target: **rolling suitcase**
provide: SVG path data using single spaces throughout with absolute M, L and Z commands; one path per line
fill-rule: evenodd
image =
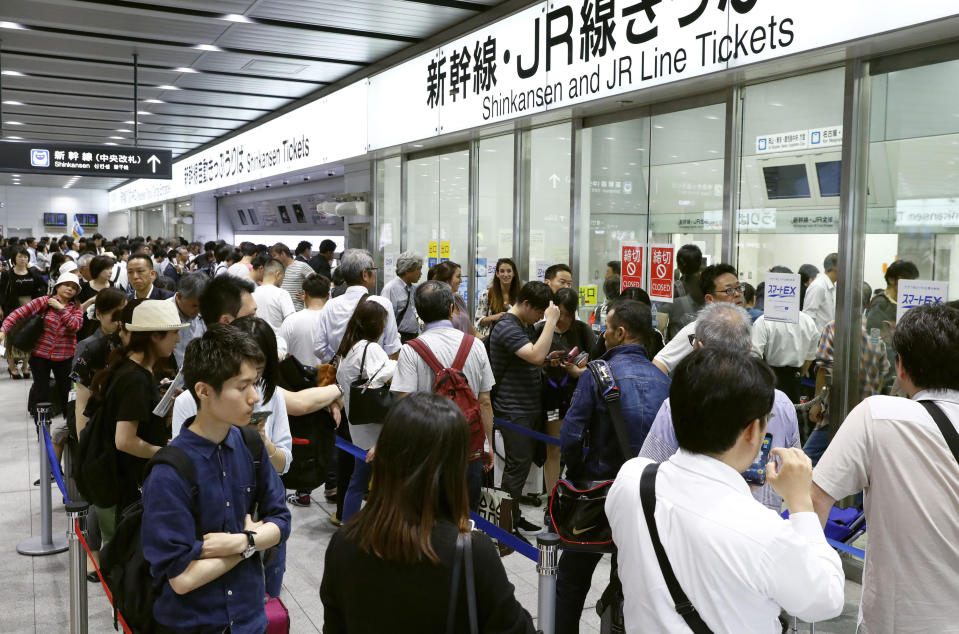
M 290 630 L 290 620 L 288 611 L 282 601 L 279 597 L 268 597 L 265 606 L 265 610 L 268 621 L 266 634 L 289 634 Z

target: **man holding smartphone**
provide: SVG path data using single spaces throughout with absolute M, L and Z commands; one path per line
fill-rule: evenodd
M 680 451 L 659 466 L 645 457 L 628 461 L 619 472 L 605 504 L 619 558 L 619 571 L 625 599 L 624 612 L 626 631 L 687 631 L 697 619 L 713 632 L 781 632 L 780 609 L 811 623 L 839 616 L 844 606 L 844 575 L 838 555 L 827 543 L 811 502 L 811 460 L 797 448 L 773 448 L 775 459 L 766 465 L 767 481 L 783 497 L 791 515 L 787 521 L 755 500 L 743 475 L 760 453 L 774 399 L 775 375 L 766 363 L 751 354 L 707 346 L 691 353 L 676 366 L 671 385 L 672 418 Z M 667 586 L 666 578 L 675 579 L 676 585 Z M 677 605 L 689 603 L 680 613 Z

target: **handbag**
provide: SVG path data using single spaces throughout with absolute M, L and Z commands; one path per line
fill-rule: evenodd
M 575 484 L 565 478 L 557 481 L 550 498 L 549 511 L 553 524 L 565 547 L 574 550 L 593 552 L 612 552 L 614 548 L 611 530 L 605 511 L 605 501 L 614 480 L 608 480 Z M 623 416 L 619 390 L 609 364 L 603 360 L 596 360 L 587 364 L 602 398 L 607 403 L 620 449 L 627 460 L 633 457 Z
M 476 600 L 476 596 L 472 547 L 472 538 L 471 533 L 458 533 L 451 579 L 451 586 L 446 629 L 447 634 L 454 634 L 457 630 L 455 620 L 461 568 L 465 570 L 466 586 L 466 596 L 467 602 L 470 634 L 479 634 Z
M 513 500 L 511 496 L 504 491 L 490 487 L 482 487 L 476 514 L 508 533 L 512 535 L 513 529 L 512 518 Z M 514 550 L 502 543 L 497 541 L 498 550 L 501 557 L 511 554 Z
M 350 396 L 348 416 L 350 424 L 356 425 L 371 424 L 383 424 L 388 411 L 396 399 L 388 385 L 376 388 L 369 387 L 382 366 L 366 379 L 363 378 L 365 365 L 365 360 L 369 342 L 367 342 L 362 358 L 358 377 L 350 385 Z
M 45 328 L 45 317 L 50 308 L 48 307 L 41 311 L 25 319 L 21 319 L 11 328 L 6 337 L 7 343 L 11 346 L 24 352 L 29 352 L 33 350 L 43 333 Z

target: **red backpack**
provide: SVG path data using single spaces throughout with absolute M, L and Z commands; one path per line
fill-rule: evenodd
M 454 402 L 462 411 L 468 424 L 471 436 L 469 461 L 482 459 L 486 436 L 482 421 L 479 403 L 463 372 L 463 367 L 472 348 L 474 336 L 466 334 L 463 338 L 455 358 L 450 368 L 443 367 L 425 342 L 417 338 L 406 342 L 427 364 L 436 376 L 432 388 L 433 393 L 445 396 Z

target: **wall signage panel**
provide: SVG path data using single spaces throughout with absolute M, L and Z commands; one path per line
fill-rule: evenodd
M 0 172 L 7 172 L 118 177 L 132 177 L 144 179 L 171 179 L 172 155 L 169 150 L 112 146 L 100 146 L 65 144 L 56 144 L 40 142 L 0 142 Z

